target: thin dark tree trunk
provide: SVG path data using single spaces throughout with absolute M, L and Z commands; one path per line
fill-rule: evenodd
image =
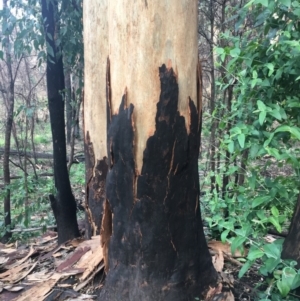
M 64 73 L 65 77 L 65 87 L 66 111 L 66 117 L 67 121 L 66 124 L 67 140 L 67 144 L 70 144 L 71 140 L 71 136 L 73 117 L 72 98 L 72 93 L 71 78 L 71 74 L 68 68 L 66 68 Z
M 70 172 L 71 167 L 73 163 L 75 146 L 76 131 L 78 131 L 79 123 L 77 126 L 77 120 L 79 120 L 80 108 L 83 97 L 83 92 L 82 95 L 77 101 L 75 111 L 75 116 L 74 120 L 76 120 L 76 121 L 71 128 L 71 133 L 70 148 L 70 152 L 68 166 L 68 171 Z
M 285 259 L 292 259 L 296 261 L 297 261 L 297 266 L 299 269 L 300 265 L 299 251 L 300 247 L 300 197 L 300 193 L 299 193 L 296 206 L 294 212 L 290 227 L 289 232 L 285 240 L 283 245 L 282 258 Z
M 5 190 L 4 205 L 4 225 L 9 228 L 11 225 L 11 212 L 10 189 L 9 187 L 10 183 L 10 169 L 9 164 L 10 148 L 12 127 L 13 123 L 14 101 L 14 82 L 12 70 L 12 60 L 10 52 L 10 47 L 9 36 L 7 36 L 7 41 L 5 47 L 5 53 L 6 63 L 8 74 L 7 99 L 7 111 L 5 133 L 5 143 L 4 147 L 5 149 L 3 157 L 3 169 Z M 6 231 L 4 235 L 0 241 L 4 242 L 8 241 L 11 236 L 11 232 Z M 7 0 L 3 0 L 3 10 L 8 9 Z
M 45 38 L 49 46 L 47 54 L 47 69 L 46 73 L 47 83 L 48 102 L 49 108 L 51 126 L 53 143 L 54 169 L 55 186 L 57 191 L 56 196 L 52 195 L 49 196 L 57 225 L 58 233 L 58 243 L 60 244 L 68 240 L 79 236 L 79 231 L 76 216 L 76 205 L 74 197 L 71 190 L 70 182 L 66 162 L 66 142 L 65 131 L 64 104 L 62 92 L 64 89 L 64 83 L 63 62 L 61 52 L 55 44 L 55 37 L 57 34 L 57 22 L 55 22 L 55 12 L 57 8 L 57 2 L 42 0 L 42 14 L 44 21 Z
M 213 51 L 214 45 L 215 17 L 214 19 L 215 14 L 214 9 L 214 0 L 210 0 L 210 52 L 211 50 L 210 57 L 211 70 L 210 74 L 211 86 L 210 108 L 210 112 L 212 120 L 211 126 L 210 149 L 210 164 L 211 170 L 213 174 L 211 178 L 211 192 L 216 188 L 218 192 L 218 186 L 216 183 L 216 178 L 215 174 L 216 170 L 216 135 L 217 123 L 213 114 L 215 107 L 215 69 L 214 56 Z

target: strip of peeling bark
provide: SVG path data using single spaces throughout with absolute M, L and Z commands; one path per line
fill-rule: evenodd
M 87 132 L 85 136 L 85 148 L 86 170 L 86 198 L 85 202 L 86 220 L 86 232 L 85 234 L 87 238 L 100 234 L 101 223 L 103 214 L 103 207 L 105 199 L 105 182 L 108 169 L 107 160 L 105 157 L 101 160 L 97 160 L 97 162 L 95 165 L 95 157 L 94 153 L 93 144 L 90 140 L 89 132 Z

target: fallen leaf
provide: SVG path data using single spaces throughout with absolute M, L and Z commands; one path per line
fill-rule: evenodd
M 219 250 L 219 251 L 216 255 L 212 256 L 212 260 L 214 267 L 217 272 L 221 272 L 223 270 L 224 264 L 224 259 L 223 252 Z
M 229 243 L 227 242 L 224 243 L 220 241 L 211 241 L 209 242 L 208 243 L 208 247 L 215 253 L 219 253 L 219 251 L 221 251 L 230 256 L 237 257 L 246 257 L 248 252 L 248 251 L 245 247 L 243 253 L 243 255 L 239 249 L 236 249 L 233 255 L 231 252 L 231 247 Z

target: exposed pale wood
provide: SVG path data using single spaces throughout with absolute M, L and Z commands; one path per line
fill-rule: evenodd
M 137 171 L 141 170 L 143 152 L 146 146 L 146 141 L 155 131 L 154 121 L 160 92 L 160 83 L 158 73 L 158 67 L 164 63 L 172 66 L 177 74 L 179 87 L 179 108 L 181 115 L 185 116 L 186 124 L 189 120 L 188 103 L 188 96 L 196 102 L 197 96 L 197 88 L 196 79 L 198 59 L 196 54 L 198 50 L 197 39 L 197 1 L 182 0 L 178 1 L 136 1 L 132 2 L 122 0 L 106 1 L 84 1 L 84 7 L 85 80 L 85 102 L 84 106 L 85 124 L 85 132 L 89 131 L 91 140 L 94 145 L 96 159 L 102 159 L 106 152 L 106 123 L 104 116 L 106 116 L 105 105 L 106 100 L 105 81 L 106 59 L 110 58 L 110 67 L 112 98 L 112 110 L 116 113 L 125 89 L 127 89 L 127 104 L 132 103 L 135 107 L 134 111 L 136 160 Z
M 85 82 L 84 93 L 84 133 L 86 138 L 86 132 L 89 132 L 94 149 L 96 159 L 100 160 L 105 156 L 107 156 L 106 141 L 106 63 L 108 55 L 108 45 L 109 45 L 107 33 L 107 15 L 105 12 L 108 6 L 108 0 L 102 0 L 100 1 L 84 1 L 83 6 L 84 32 L 84 52 L 89 54 L 85 56 L 84 73 Z
M 144 1 L 129 2 L 122 0 L 116 0 L 109 3 L 108 17 L 109 22 L 109 51 L 112 94 L 112 108 L 113 112 L 117 111 L 125 88 L 127 88 L 127 104 L 132 103 L 135 107 L 133 115 L 135 126 L 135 134 L 136 162 L 137 170 L 141 171 L 143 151 L 146 147 L 146 141 L 155 131 L 154 123 L 157 103 L 160 95 L 160 81 L 158 75 L 158 67 L 164 63 L 172 67 L 177 74 L 179 89 L 179 111 L 185 118 L 187 124 L 189 120 L 188 103 L 188 96 L 196 102 L 197 94 L 196 79 L 198 58 L 196 54 L 198 49 L 197 40 L 197 1 L 182 0 L 178 1 L 163 1 L 159 0 L 147 1 L 147 5 Z

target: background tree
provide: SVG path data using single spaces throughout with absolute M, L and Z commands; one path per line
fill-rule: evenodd
M 11 223 L 10 200 L 10 191 L 9 187 L 10 181 L 10 175 L 9 160 L 10 152 L 11 136 L 13 120 L 14 104 L 14 88 L 15 78 L 13 74 L 12 67 L 12 58 L 10 50 L 11 46 L 10 37 L 11 29 L 9 20 L 11 16 L 8 7 L 7 0 L 3 0 L 3 8 L 4 14 L 3 19 L 3 25 L 4 29 L 2 33 L 5 37 L 4 50 L 5 54 L 5 58 L 7 69 L 7 78 L 8 76 L 7 86 L 5 90 L 6 95 L 5 99 L 6 103 L 5 102 L 7 116 L 6 116 L 5 139 L 5 149 L 3 161 L 4 183 L 6 186 L 6 191 L 4 201 L 4 221 L 5 227 L 10 227 Z M 5 235 L 3 236 L 2 241 L 7 241 L 11 235 L 10 231 L 6 231 Z
M 47 48 L 47 73 L 46 71 L 47 83 L 48 101 L 50 116 L 51 127 L 53 143 L 54 173 L 55 186 L 57 190 L 56 196 L 50 195 L 51 206 L 53 210 L 57 225 L 58 235 L 58 243 L 60 244 L 68 240 L 79 236 L 76 214 L 76 205 L 74 197 L 72 193 L 69 178 L 66 162 L 66 142 L 65 133 L 64 110 L 63 92 L 64 88 L 64 79 L 62 53 L 56 39 L 58 32 L 58 24 L 56 20 L 57 14 L 57 1 L 49 2 L 42 0 L 42 13 L 44 24 L 45 36 Z

